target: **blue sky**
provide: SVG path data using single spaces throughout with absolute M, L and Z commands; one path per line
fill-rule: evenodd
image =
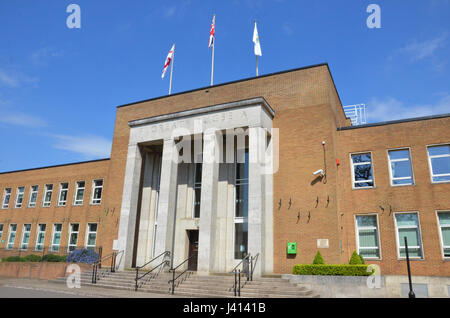
M 209 86 L 211 53 L 207 46 L 212 15 L 216 13 L 215 84 L 255 76 L 255 59 L 252 40 L 253 20 L 257 20 L 263 55 L 260 60 L 260 75 L 324 62 L 328 62 L 343 105 L 365 103 L 368 108 L 368 121 L 372 122 L 444 113 L 450 113 L 450 0 L 410 1 L 317 0 L 313 1 L 278 0 L 182 1 L 65 0 L 13 1 L 0 0 L 0 41 L 0 172 L 109 157 L 115 118 L 116 106 L 168 94 L 169 80 L 161 80 L 162 65 L 172 44 L 176 43 L 172 93 Z M 81 7 L 81 29 L 68 29 L 66 7 L 73 2 Z M 366 8 L 372 2 L 381 7 L 381 29 L 368 29 Z

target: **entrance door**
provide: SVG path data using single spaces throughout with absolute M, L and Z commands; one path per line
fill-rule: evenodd
M 197 271 L 198 253 L 198 245 L 199 231 L 197 230 L 188 230 L 189 246 L 189 253 L 188 258 L 189 256 L 188 266 L 188 270 Z

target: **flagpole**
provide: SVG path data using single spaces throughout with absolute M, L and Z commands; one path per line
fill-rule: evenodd
M 174 59 L 175 51 L 175 45 L 174 43 L 173 49 L 174 47 L 173 52 L 171 64 L 170 81 L 169 88 L 169 95 L 171 95 L 172 78 L 173 70 Z
M 215 41 L 215 35 L 214 35 L 212 47 L 212 59 L 211 76 L 211 86 L 213 86 L 213 82 L 214 66 L 214 57 L 215 43 L 216 39 Z M 215 14 L 213 18 L 214 28 L 215 26 Z
M 256 55 L 256 76 L 258 77 L 259 76 L 258 71 L 258 55 Z

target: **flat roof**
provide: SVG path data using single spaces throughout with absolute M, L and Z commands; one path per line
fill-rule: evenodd
M 378 122 L 374 123 L 358 125 L 354 126 L 349 126 L 337 128 L 338 131 L 343 130 L 357 129 L 364 128 L 380 126 L 395 124 L 404 123 L 409 122 L 426 120 L 443 118 L 450 117 L 450 113 L 445 113 L 447 114 L 442 114 L 427 116 L 411 118 L 397 120 L 389 121 Z
M 0 175 L 5 174 L 21 172 L 36 170 L 42 169 L 53 168 L 71 165 L 75 165 L 80 164 L 97 162 L 102 161 L 110 160 L 110 158 L 102 158 L 104 159 L 99 159 L 86 161 L 69 163 L 56 165 L 46 166 L 41 167 L 33 168 L 18 170 L 2 172 L 0 172 Z

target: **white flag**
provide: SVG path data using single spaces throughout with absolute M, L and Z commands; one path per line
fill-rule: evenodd
M 168 68 L 173 58 L 175 44 L 174 44 L 168 54 L 167 58 L 166 58 L 163 70 L 162 77 L 161 75 L 162 79 L 163 79 Z
M 258 56 L 262 56 L 261 48 L 260 43 L 260 42 L 257 29 L 256 20 L 255 22 L 254 32 L 253 34 L 254 50 L 254 54 Z

